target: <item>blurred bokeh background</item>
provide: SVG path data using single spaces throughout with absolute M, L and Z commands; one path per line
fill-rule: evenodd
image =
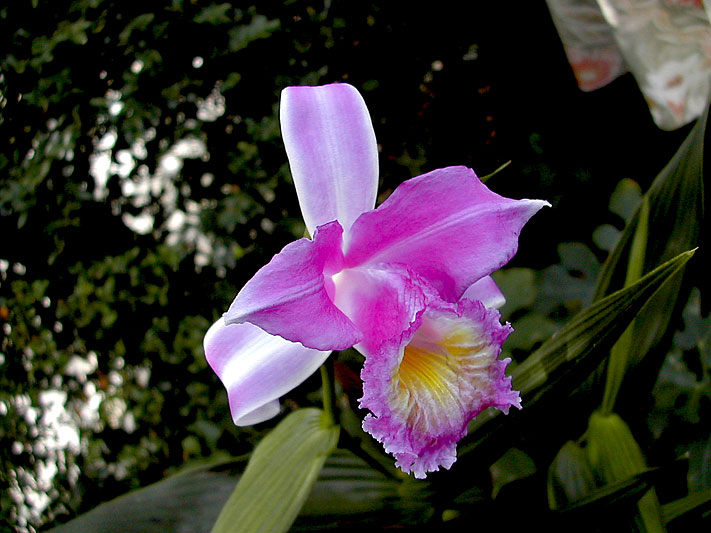
M 498 193 L 515 198 L 544 198 L 554 205 L 526 225 L 518 255 L 497 279 L 510 300 L 503 312 L 517 330 L 505 349 L 519 361 L 591 299 L 599 269 L 643 192 L 678 148 L 691 126 L 664 132 L 655 125 L 635 80 L 629 72 L 596 92 L 580 92 L 545 2 L 464 2 L 415 8 L 411 3 L 294 0 L 251 4 L 180 0 L 130 3 L 111 0 L 30 0 L 0 5 L 0 435 L 1 528 L 28 530 L 62 522 L 130 490 L 150 484 L 192 463 L 248 453 L 270 424 L 238 429 L 232 424 L 224 390 L 203 359 L 202 336 L 247 279 L 285 245 L 305 233 L 279 132 L 278 107 L 280 90 L 289 85 L 349 82 L 361 91 L 371 113 L 380 150 L 381 201 L 404 179 L 447 165 L 467 165 L 483 176 L 512 161 L 487 183 Z M 633 427 L 652 460 L 692 453 L 699 487 L 709 488 L 709 413 L 708 367 L 694 350 L 709 328 L 692 302 L 687 308 L 686 338 L 680 340 L 653 396 L 635 399 Z M 312 403 L 318 381 L 308 382 L 286 402 L 285 409 Z

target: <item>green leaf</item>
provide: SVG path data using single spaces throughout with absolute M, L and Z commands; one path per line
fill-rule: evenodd
M 645 253 L 643 272 L 648 272 L 660 264 L 684 251 L 699 246 L 701 226 L 705 224 L 704 213 L 704 174 L 703 170 L 704 142 L 707 120 L 705 114 L 696 124 L 672 159 L 655 179 L 645 197 L 648 204 L 648 235 Z M 629 365 L 636 365 L 665 335 L 674 314 L 669 311 L 675 308 L 679 297 L 682 278 L 678 277 L 658 293 L 634 325 L 634 342 L 628 355 Z M 596 290 L 595 299 L 599 299 L 624 285 L 630 253 L 638 226 L 642 223 L 646 206 L 642 203 L 633 216 L 603 268 Z M 701 257 L 702 261 L 706 256 L 705 250 Z
M 153 21 L 155 17 L 155 13 L 144 13 L 132 19 L 126 26 L 119 36 L 119 46 L 126 46 L 128 43 L 132 33 L 137 30 L 140 31 L 146 30 Z
M 195 16 L 194 20 L 196 24 L 208 23 L 212 25 L 216 25 L 230 23 L 232 20 L 228 13 L 232 7 L 229 3 L 225 3 L 221 4 L 213 4 L 203 9 Z
M 534 270 L 525 268 L 510 268 L 497 271 L 492 276 L 503 293 L 507 295 L 507 300 L 500 310 L 503 321 L 507 319 L 515 312 L 520 309 L 532 306 L 536 298 L 537 293 L 536 282 L 536 273 Z
M 506 485 L 513 482 L 527 477 L 532 476 L 536 473 L 536 466 L 532 458 L 518 448 L 511 448 L 497 461 L 492 465 L 490 469 L 492 480 L 492 497 L 496 498 L 501 489 Z
M 694 250 L 683 253 L 651 272 L 634 284 L 607 297 L 581 312 L 565 327 L 513 371 L 514 388 L 521 391 L 528 405 L 538 401 L 552 389 L 560 390 L 564 387 L 568 392 L 577 386 L 569 380 L 572 375 L 588 374 L 604 355 L 603 346 L 615 341 L 648 300 L 681 270 L 686 263 L 694 254 Z M 581 372 L 581 367 L 585 367 L 588 372 Z
M 682 269 L 689 259 L 694 255 L 694 251 L 688 251 L 663 264 L 631 286 L 614 293 L 597 302 L 577 315 L 569 324 L 543 345 L 512 372 L 514 388 L 522 393 L 524 409 L 510 413 L 508 418 L 495 408 L 484 411 L 469 426 L 469 436 L 462 441 L 459 452 L 460 462 L 466 463 L 470 460 L 487 463 L 495 460 L 510 447 L 514 437 L 522 431 L 522 423 L 533 425 L 536 421 L 549 418 L 550 409 L 558 403 L 567 401 L 570 393 L 580 385 L 600 363 L 616 340 L 648 300 Z M 466 466 L 458 464 L 455 471 L 467 472 Z
M 158 531 L 209 531 L 234 488 L 247 462 L 246 458 L 218 462 L 189 469 L 144 488 L 133 491 L 101 505 L 67 523 L 52 530 L 58 533 L 89 532 Z M 327 460 L 291 531 L 311 531 L 315 528 L 323 529 L 330 523 L 336 524 L 345 517 L 362 523 L 368 521 L 386 525 L 397 523 L 405 513 L 426 512 L 430 505 L 422 498 L 406 498 L 399 480 L 392 479 L 371 468 L 347 450 L 336 450 Z
M 628 178 L 623 178 L 617 185 L 612 194 L 609 205 L 610 211 L 616 214 L 626 221 L 630 220 L 639 206 L 643 196 L 639 184 L 635 181 Z
M 304 505 L 290 532 L 306 532 L 328 530 L 343 530 L 343 524 L 357 524 L 360 529 L 367 523 L 383 527 L 403 525 L 412 517 L 416 523 L 419 517 L 431 515 L 432 510 L 428 496 L 421 483 L 408 484 L 410 480 L 403 481 L 390 478 L 369 466 L 350 452 L 340 449 L 335 451 L 327 461 L 311 494 Z
M 655 469 L 650 469 L 631 476 L 619 481 L 594 490 L 589 495 L 582 498 L 567 506 L 560 509 L 560 513 L 565 513 L 580 510 L 584 508 L 588 511 L 600 512 L 604 509 L 608 511 L 611 505 L 627 505 L 631 502 L 636 502 L 646 492 L 652 487 L 652 478 L 660 472 Z
M 178 531 L 209 531 L 210 526 L 216 519 L 224 503 L 234 489 L 237 473 L 243 469 L 247 460 L 235 460 L 189 470 L 169 477 L 142 489 L 136 490 L 103 504 L 61 526 L 51 530 L 56 533 L 84 533 L 99 532 L 106 533 L 131 531 L 135 532 Z
M 242 532 L 284 532 L 288 530 L 308 497 L 326 459 L 337 444 L 339 430 L 320 409 L 310 408 L 296 411 L 288 416 L 268 435 L 256 447 L 241 480 L 225 505 L 213 529 L 213 533 Z
M 626 423 L 616 413 L 606 414 L 596 411 L 590 417 L 587 435 L 587 448 L 589 460 L 595 471 L 607 484 L 619 482 L 646 470 L 647 466 L 641 451 Z M 638 505 L 644 528 L 647 532 L 660 532 L 664 531 L 659 503 L 653 488 L 639 500 Z
M 229 33 L 230 39 L 228 47 L 232 52 L 236 52 L 245 48 L 251 43 L 256 40 L 267 38 L 276 30 L 280 27 L 280 21 L 277 19 L 268 19 L 264 16 L 259 14 L 255 14 L 249 24 L 236 25 Z
M 676 519 L 696 511 L 708 511 L 711 507 L 711 488 L 706 490 L 692 493 L 683 498 L 662 505 L 662 515 L 664 523 L 666 524 Z
M 553 509 L 558 509 L 574 502 L 578 502 L 595 490 L 596 485 L 594 476 L 586 454 L 585 450 L 572 441 L 567 441 L 561 448 L 551 464 L 549 469 L 547 486 L 549 507 Z
M 210 531 L 222 508 L 232 492 L 247 462 L 246 458 L 218 462 L 189 469 L 144 488 L 133 491 L 101 505 L 54 530 L 59 533 L 87 532 L 160 531 Z M 337 449 L 328 457 L 310 494 L 290 531 L 308 531 L 328 529 L 331 524 L 335 530 L 343 520 L 384 525 L 398 524 L 407 516 L 427 514 L 431 504 L 420 493 L 403 490 L 401 480 L 391 478 L 372 468 L 349 451 Z
M 612 412 L 618 392 L 625 374 L 629 355 L 633 349 L 634 339 L 633 334 L 635 321 L 626 329 L 612 349 L 606 371 L 606 381 L 601 410 L 606 413 Z M 640 210 L 639 220 L 631 246 L 626 278 L 625 286 L 629 286 L 640 278 L 643 272 L 646 244 L 648 239 L 649 207 L 648 197 L 644 196 Z

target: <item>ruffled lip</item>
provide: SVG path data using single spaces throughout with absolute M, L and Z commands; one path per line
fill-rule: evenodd
M 370 410 L 363 423 L 363 428 L 384 445 L 385 450 L 397 459 L 396 466 L 418 478 L 424 478 L 428 472 L 437 471 L 441 467 L 448 469 L 456 460 L 456 443 L 466 434 L 468 423 L 486 408 L 495 407 L 507 413 L 510 406 L 520 407 L 519 393 L 511 389 L 511 378 L 504 375 L 509 360 L 498 360 L 502 344 L 513 329 L 507 324 L 500 324 L 498 311 L 486 308 L 481 302 L 464 299 L 457 304 L 450 304 L 430 295 L 427 308 L 398 340 L 383 344 L 379 352 L 367 354 L 362 374 L 364 393 L 359 405 Z

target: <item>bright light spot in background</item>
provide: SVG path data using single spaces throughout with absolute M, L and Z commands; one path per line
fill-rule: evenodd
M 116 142 L 117 138 L 117 134 L 115 130 L 111 130 L 104 134 L 101 138 L 95 145 L 95 149 L 101 151 L 111 150 L 114 146 Z
M 179 195 L 175 183 L 175 177 L 180 173 L 185 159 L 201 158 L 205 159 L 209 157 L 205 144 L 201 139 L 192 137 L 181 139 L 168 148 L 166 139 L 161 140 L 159 149 L 164 150 L 152 175 L 147 165 L 137 163 L 148 156 L 147 144 L 156 138 L 156 128 L 148 128 L 140 139 L 134 140 L 128 149 L 114 151 L 118 138 L 117 130 L 111 129 L 94 141 L 94 152 L 90 157 L 90 174 L 94 180 L 93 198 L 100 202 L 108 197 L 108 181 L 111 176 L 118 177 L 123 196 L 111 206 L 118 215 L 121 206 L 129 201 L 132 206 L 143 209 L 138 215 L 125 213 L 121 216 L 123 223 L 134 232 L 141 234 L 149 233 L 155 229 L 155 199 L 159 202 L 166 219 L 167 244 L 174 245 L 182 242 L 192 247 L 196 252 L 195 261 L 197 268 L 215 261 L 221 264 L 234 262 L 235 253 L 222 243 L 215 244 L 215 236 L 205 235 L 200 228 L 200 206 L 197 202 L 180 209 L 177 204 Z M 216 120 L 226 112 L 225 98 L 221 93 L 221 82 L 217 83 L 206 99 L 196 99 L 196 116 L 198 120 L 207 122 Z M 108 114 L 100 115 L 97 119 L 98 124 L 106 123 L 123 111 L 124 105 L 120 91 L 108 90 L 105 95 Z M 212 174 L 206 173 L 200 179 L 201 186 L 207 187 L 216 179 Z M 137 58 L 131 65 L 131 72 L 138 74 L 146 64 Z M 204 59 L 197 55 L 192 62 L 194 69 L 204 65 Z M 198 122 L 190 117 L 186 122 L 194 121 L 197 128 Z M 182 195 L 189 196 L 189 188 Z
M 66 375 L 74 377 L 79 383 L 86 383 L 87 377 L 95 372 L 98 367 L 98 362 L 97 353 L 90 351 L 87 359 L 75 355 L 71 357 L 65 368 L 64 373 Z
M 195 138 L 185 138 L 178 141 L 171 150 L 172 153 L 181 158 L 197 158 L 201 157 L 207 153 L 205 143 Z
M 14 502 L 18 512 L 17 525 L 24 529 L 30 521 L 37 521 L 51 502 L 49 494 L 53 487 L 54 479 L 58 473 L 68 474 L 69 479 L 75 482 L 78 476 L 79 470 L 75 464 L 68 465 L 67 456 L 81 454 L 81 446 L 78 423 L 71 417 L 72 409 L 67 409 L 67 392 L 51 389 L 39 392 L 38 407 L 32 406 L 30 398 L 26 395 L 15 396 L 12 400 L 14 410 L 33 426 L 35 437 L 32 446 L 15 441 L 12 446 L 13 453 L 31 453 L 35 459 L 34 471 L 23 468 L 18 468 L 11 471 L 8 493 Z
M 201 56 L 197 56 L 193 58 L 192 62 L 192 66 L 197 69 L 198 68 L 199 68 L 203 65 L 204 61 L 202 57 Z
M 115 116 L 119 115 L 123 108 L 124 104 L 120 102 L 113 102 L 109 107 L 109 114 L 113 116 Z
M 71 488 L 75 487 L 81 473 L 75 458 L 89 454 L 89 440 L 82 436 L 82 431 L 101 432 L 105 426 L 131 433 L 137 430 L 137 422 L 126 401 L 118 393 L 118 388 L 126 381 L 132 381 L 145 390 L 149 382 L 150 370 L 142 367 L 133 367 L 122 373 L 125 363 L 121 359 L 108 374 L 108 387 L 105 382 L 97 388 L 98 355 L 91 350 L 85 356 L 71 355 L 63 371 L 52 376 L 50 385 L 33 399 L 28 393 L 9 396 L 0 401 L 0 417 L 8 416 L 26 425 L 26 431 L 17 433 L 8 446 L 8 453 L 23 457 L 17 466 L 10 466 L 7 471 L 7 494 L 12 504 L 12 517 L 18 531 L 34 531 L 31 525 L 46 516 L 51 505 L 55 503 L 57 483 L 67 484 Z M 130 460 L 117 459 L 109 464 L 103 462 L 108 474 L 119 480 L 128 475 Z M 27 273 L 24 265 L 0 259 L 0 277 L 5 276 L 11 271 L 19 276 Z M 74 394 L 62 390 L 65 380 L 74 382 Z M 37 304 L 50 309 L 55 303 L 45 296 Z M 26 348 L 22 357 L 33 357 L 32 351 Z M 4 324 L 7 336 L 12 332 L 8 324 Z M 32 462 L 25 463 L 28 456 Z M 0 357 L 0 365 L 4 358 Z
M 130 68 L 132 73 L 137 74 L 142 70 L 144 66 L 144 62 L 142 60 L 138 59 L 132 63 Z
M 105 97 L 108 105 L 108 111 L 111 116 L 116 116 L 120 113 L 123 108 L 124 104 L 120 102 L 122 95 L 120 91 L 109 89 L 106 93 Z
M 146 211 L 136 216 L 126 213 L 122 214 L 122 220 L 124 224 L 138 234 L 149 234 L 153 228 L 154 217 Z
M 210 122 L 215 120 L 224 114 L 226 110 L 225 98 L 221 93 L 219 83 L 213 89 L 206 99 L 198 99 L 196 103 L 198 108 L 197 113 L 197 118 L 203 121 Z
M 182 162 L 179 158 L 174 155 L 169 153 L 161 158 L 160 163 L 160 169 L 164 172 L 170 175 L 174 175 L 178 173 L 182 166 Z
M 145 139 L 138 139 L 132 144 L 131 149 L 131 154 L 137 159 L 144 159 L 148 156 L 147 151 L 145 144 Z
M 119 150 L 116 155 L 117 164 L 112 165 L 112 170 L 117 174 L 123 178 L 128 177 L 135 166 L 135 162 L 131 154 L 128 150 Z
M 108 192 L 106 186 L 109 176 L 109 171 L 111 167 L 111 152 L 109 151 L 92 154 L 89 159 L 90 163 L 90 168 L 89 173 L 94 178 L 95 186 L 93 194 L 95 200 L 103 200 L 106 196 Z

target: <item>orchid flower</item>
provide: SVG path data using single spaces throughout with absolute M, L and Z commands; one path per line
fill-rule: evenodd
M 354 347 L 364 355 L 362 408 L 370 410 L 362 425 L 397 459 L 396 466 L 421 478 L 440 467 L 449 468 L 456 459 L 456 444 L 466 433 L 468 422 L 489 406 L 507 413 L 510 406 L 520 407 L 520 399 L 504 372 L 509 360 L 498 360 L 502 344 L 512 330 L 509 324 L 502 325 L 496 308 L 504 299 L 490 274 L 508 262 L 515 253 L 521 228 L 547 201 L 509 199 L 491 192 L 468 167 L 451 167 L 435 170 L 402 183 L 378 208 L 374 210 L 378 181 L 377 145 L 369 114 L 361 95 L 349 84 L 335 84 L 317 87 L 289 87 L 282 92 L 280 115 L 283 137 L 304 220 L 312 239 L 304 238 L 287 245 L 242 288 L 224 316 L 209 329 L 204 343 L 207 360 L 226 387 L 235 424 L 254 424 L 279 414 L 279 397 L 300 384 L 324 362 L 332 351 Z

